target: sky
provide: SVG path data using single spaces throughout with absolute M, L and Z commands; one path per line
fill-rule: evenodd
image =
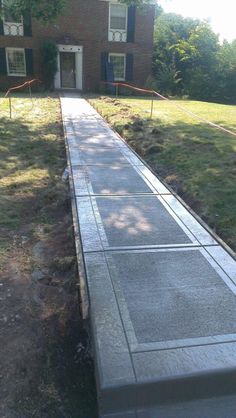
M 157 0 L 158 3 L 163 7 L 165 12 L 169 13 L 171 12 L 183 15 L 185 17 L 190 17 L 204 19 L 208 19 L 214 31 L 215 32 L 220 35 L 220 40 L 227 39 L 229 42 L 236 38 L 236 0 L 224 0 L 223 2 L 215 0 Z

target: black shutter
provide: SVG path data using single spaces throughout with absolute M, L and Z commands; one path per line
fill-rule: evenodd
M 101 80 L 103 81 L 107 81 L 107 67 L 108 57 L 108 53 L 106 52 L 102 52 L 101 55 Z
M 3 20 L 1 19 L 2 11 L 3 11 L 2 4 L 1 0 L 0 1 L 0 35 L 4 35 Z
M 26 72 L 27 76 L 32 76 L 34 74 L 33 57 L 33 50 L 31 49 L 25 49 L 25 53 L 26 67 Z
M 127 54 L 126 57 L 126 81 L 133 81 L 133 54 Z
M 106 66 L 106 80 L 113 83 L 114 81 L 114 70 L 113 65 L 112 63 L 107 61 Z
M 136 11 L 136 7 L 133 5 L 132 5 L 128 7 L 128 23 L 127 38 L 127 42 L 134 42 L 135 36 L 135 23 Z
M 24 32 L 24 36 L 30 36 L 28 37 L 32 36 L 32 28 L 31 19 L 31 15 L 30 11 L 25 11 L 23 15 Z
M 106 66 L 106 73 L 107 81 L 111 83 L 114 83 L 114 71 L 113 64 L 107 61 Z M 116 87 L 110 84 L 107 87 L 108 92 L 111 94 L 115 94 L 116 89 L 114 88 Z
M 3 75 L 7 75 L 7 70 L 6 55 L 5 48 L 0 48 L 0 74 Z

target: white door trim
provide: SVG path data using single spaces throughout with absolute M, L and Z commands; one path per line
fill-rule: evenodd
M 68 52 L 75 53 L 76 78 L 76 89 L 81 90 L 82 90 L 83 86 L 83 47 L 81 46 L 69 45 L 63 45 L 59 44 L 61 45 L 57 45 L 58 49 L 58 53 L 57 64 L 58 69 L 54 79 L 54 85 L 56 89 L 61 89 L 61 80 L 60 61 L 60 52 Z

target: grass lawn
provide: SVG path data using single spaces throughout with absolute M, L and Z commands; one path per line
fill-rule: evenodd
M 236 250 L 236 137 L 225 134 L 202 123 L 173 106 L 173 103 L 158 100 L 154 102 L 153 120 L 150 119 L 151 102 L 148 98 L 126 97 L 120 98 L 90 96 L 89 101 L 126 140 L 134 149 L 156 172 L 162 178 L 175 189 L 178 193 L 217 233 L 232 249 Z M 193 101 L 183 101 L 177 103 L 204 118 L 228 128 L 236 132 L 236 106 L 225 105 Z
M 22 96 L 12 98 L 13 118 L 9 118 L 8 100 L 0 97 L 0 209 L 1 249 L 0 264 L 7 254 L 6 249 L 12 244 L 12 234 L 25 223 L 33 222 L 32 229 L 40 222 L 49 227 L 54 220 L 47 209 L 53 201 L 56 203 L 62 189 L 59 182 L 61 171 L 65 165 L 65 154 L 60 119 L 60 113 L 57 98 L 37 97 L 31 100 Z
M 55 417 L 76 418 L 96 418 L 96 394 L 92 361 L 89 352 L 89 337 L 80 320 L 78 309 L 77 276 L 69 187 L 61 181 L 61 177 L 66 164 L 66 158 L 59 101 L 57 95 L 49 97 L 37 94 L 32 101 L 25 95 L 18 95 L 13 98 L 13 118 L 9 119 L 8 101 L 0 95 L 0 301 L 0 339 L 5 343 L 0 345 L 0 416 L 47 418 Z

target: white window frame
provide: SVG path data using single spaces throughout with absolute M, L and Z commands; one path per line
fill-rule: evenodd
M 109 53 L 109 58 L 108 56 L 109 62 L 111 62 L 110 57 L 113 56 L 120 56 L 124 57 L 124 77 L 120 78 L 122 77 L 115 78 L 114 76 L 114 81 L 125 81 L 126 77 L 126 54 L 122 53 Z
M 122 38 L 125 37 L 125 39 L 124 41 L 120 40 L 121 41 L 113 40 L 111 41 L 116 42 L 126 42 L 127 40 L 128 22 L 128 6 L 124 4 L 120 4 L 119 2 L 115 1 L 111 2 L 109 2 L 109 15 L 108 34 L 108 38 L 110 41 L 110 35 L 116 32 L 118 32 L 120 33 Z M 111 28 L 111 9 L 112 5 L 122 5 L 126 10 L 126 25 L 125 29 L 118 29 Z
M 25 49 L 23 48 L 19 48 L 9 47 L 11 48 L 6 48 L 6 56 L 7 68 L 7 72 L 8 76 L 17 77 L 26 77 L 27 73 L 26 68 L 26 64 Z M 11 51 L 22 51 L 24 56 L 24 64 L 25 70 L 24 74 L 22 73 L 15 73 L 13 74 L 9 72 L 9 65 L 8 56 L 8 52 L 10 52 Z
M 4 0 L 0 0 L 1 2 L 3 13 L 2 19 L 3 21 L 3 26 L 4 34 L 5 36 L 24 36 L 24 27 L 23 16 L 21 16 L 20 22 L 9 22 L 9 21 L 5 19 L 4 10 Z M 10 26 L 16 27 L 16 32 L 19 31 L 19 34 L 14 34 L 12 35 L 11 33 L 9 34 L 5 32 L 7 32 L 6 28 L 10 28 L 12 27 Z M 11 29 L 9 31 L 11 32 Z M 21 29 L 21 34 L 20 32 Z

